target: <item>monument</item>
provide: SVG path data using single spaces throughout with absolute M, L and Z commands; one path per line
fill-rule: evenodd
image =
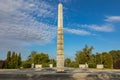
M 62 5 L 63 4 L 59 3 L 58 8 L 58 29 L 57 42 L 57 71 L 60 72 L 64 72 L 64 44 L 63 31 L 63 12 Z

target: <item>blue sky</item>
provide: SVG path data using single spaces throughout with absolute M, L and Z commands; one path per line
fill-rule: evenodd
M 64 25 L 64 45 L 65 49 L 64 51 L 65 57 L 68 57 L 74 59 L 76 52 L 77 51 L 81 50 L 85 45 L 86 43 L 90 48 L 90 46 L 94 46 L 94 48 L 93 53 L 114 50 L 119 50 L 120 48 L 120 36 L 119 38 L 120 32 L 120 4 L 120 0 L 57 0 L 6 0 L 0 0 L 0 59 L 5 59 L 7 51 L 9 50 L 17 52 L 22 54 L 23 59 L 27 58 L 31 51 L 44 52 L 49 54 L 51 59 L 52 58 L 56 58 L 56 48 L 57 24 L 58 4 L 60 1 L 63 5 Z

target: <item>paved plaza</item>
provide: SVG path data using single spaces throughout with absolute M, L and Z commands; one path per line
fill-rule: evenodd
M 33 70 L 35 69 L 31 70 L 33 69 L 29 70 L 23 70 L 17 69 L 19 70 L 15 69 L 17 70 L 0 70 L 0 80 L 120 80 L 120 70 L 81 70 L 77 69 L 71 70 L 66 70 L 66 72 L 62 73 L 57 73 L 55 70 L 51 69 Z

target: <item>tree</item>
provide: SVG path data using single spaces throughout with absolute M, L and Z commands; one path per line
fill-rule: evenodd
M 96 53 L 96 64 L 102 64 L 103 63 L 102 58 L 103 57 L 102 54 L 98 53 Z
M 91 60 L 91 56 L 93 48 L 94 49 L 92 45 L 90 48 L 89 48 L 86 44 L 84 49 L 83 47 L 83 53 L 86 55 L 87 61 L 88 62 L 92 61 Z
M 8 51 L 7 55 L 7 59 L 6 59 L 8 62 L 11 61 L 11 51 Z
M 42 53 L 38 54 L 37 53 L 34 57 L 34 62 L 35 64 L 39 64 L 48 63 L 49 62 L 49 58 L 48 54 Z
M 65 66 L 68 67 L 70 66 L 71 60 L 70 58 L 66 58 L 65 61 Z
M 70 67 L 77 68 L 79 67 L 79 64 L 75 61 L 73 61 L 70 63 Z
M 15 68 L 18 68 L 18 56 L 19 55 L 15 54 L 15 60 L 14 58 L 15 62 L 14 60 Z
M 48 54 L 42 53 L 37 53 L 36 51 L 32 51 L 27 60 L 25 60 L 31 64 L 33 63 L 36 64 L 42 64 L 42 67 L 48 67 L 50 62 L 50 60 Z
M 18 59 L 17 57 L 18 63 L 18 67 L 20 68 L 22 62 L 21 61 L 21 53 L 19 53 L 18 57 L 17 55 Z
M 49 62 L 50 62 L 48 54 L 42 53 L 37 53 L 36 51 L 32 51 L 30 55 L 31 56 L 29 56 L 27 61 L 32 64 L 32 63 L 37 64 L 42 64 L 43 67 L 48 67 L 49 66 Z
M 90 63 L 95 63 L 96 65 L 96 55 L 94 54 L 91 55 L 91 59 Z
M 12 52 L 11 62 L 10 60 L 9 64 L 9 68 L 13 68 L 13 70 L 16 66 L 16 56 L 15 52 Z
M 86 44 L 85 46 L 82 50 L 77 52 L 76 54 L 75 61 L 79 63 L 79 64 L 83 64 L 87 62 L 87 63 L 91 62 L 91 58 L 93 47 L 91 47 L 89 48 Z
M 75 60 L 78 64 L 85 64 L 87 62 L 87 58 L 85 54 L 81 51 L 80 51 L 78 52 L 77 52 Z
M 114 63 L 113 67 L 116 69 L 120 69 L 120 60 L 118 60 Z
M 88 67 L 91 68 L 96 68 L 96 55 L 94 54 L 91 55 L 91 60 L 88 64 Z
M 6 63 L 7 67 L 5 68 L 9 68 L 9 66 L 11 59 L 11 51 L 8 51 L 7 54 Z
M 34 56 L 38 53 L 36 51 L 32 51 L 30 55 L 28 57 L 27 62 L 28 60 L 31 64 L 34 63 Z
M 13 69 L 20 68 L 21 62 L 21 54 L 18 55 L 17 53 L 13 52 L 12 51 L 12 56 L 10 58 L 11 52 L 9 51 L 7 55 L 7 59 L 6 59 L 8 63 L 7 62 L 8 67 L 7 68 Z
M 105 68 L 112 68 L 113 62 L 112 55 L 108 53 L 104 52 L 102 53 L 103 57 L 103 63 Z
M 113 59 L 113 67 L 116 68 L 118 67 L 120 58 L 120 50 L 113 50 L 108 53 L 111 54 Z
M 25 68 L 31 68 L 31 63 L 27 61 L 23 61 L 22 63 L 22 67 Z

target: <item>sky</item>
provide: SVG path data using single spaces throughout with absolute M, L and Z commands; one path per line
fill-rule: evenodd
M 4 59 L 6 58 L 6 54 L 10 49 L 10 51 L 14 51 L 18 53 L 21 53 L 22 57 L 23 60 L 28 59 L 26 58 L 30 55 L 31 51 L 43 52 L 49 54 L 50 58 L 56 58 L 56 54 L 57 50 L 56 45 L 57 47 L 57 30 L 58 8 L 58 4 L 61 3 L 63 4 L 63 19 L 64 25 L 63 23 L 64 31 L 64 50 L 65 58 L 69 58 L 74 59 L 75 57 L 76 51 L 79 51 L 83 49 L 85 45 L 88 45 L 89 47 L 93 46 L 94 47 L 93 54 L 97 52 L 107 52 L 113 50 L 120 50 L 120 36 L 119 38 L 120 32 L 120 5 L 120 0 L 0 0 L 0 59 Z

